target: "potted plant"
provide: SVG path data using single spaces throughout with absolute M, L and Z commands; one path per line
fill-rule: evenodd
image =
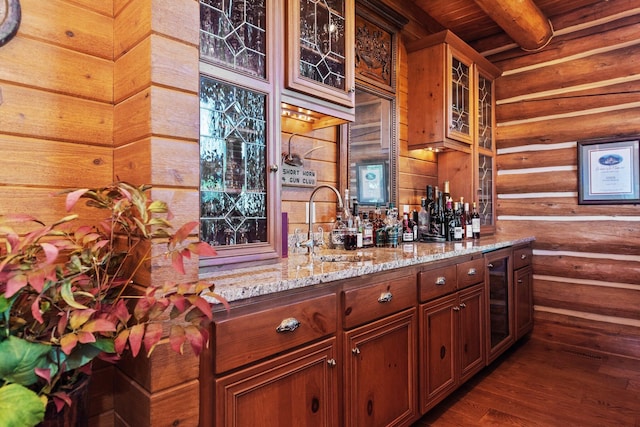
M 55 405 L 58 411 L 70 403 L 70 393 L 79 383 L 82 377 L 90 375 L 92 363 L 96 358 L 114 362 L 127 352 L 135 357 L 143 349 L 149 356 L 163 336 L 163 326 L 169 325 L 169 344 L 175 351 L 182 352 L 184 344 L 190 344 L 196 356 L 208 341 L 207 326 L 211 319 L 211 306 L 206 294 L 226 304 L 224 299 L 213 293 L 213 285 L 202 283 L 168 283 L 139 288 L 133 282 L 134 275 L 150 258 L 152 242 L 166 244 L 165 256 L 170 257 L 175 270 L 184 274 L 183 260 L 192 254 L 215 255 L 215 249 L 188 237 L 198 222 L 188 223 L 173 232 L 168 204 L 148 197 L 148 186 L 135 186 L 121 181 L 102 188 L 67 191 L 66 210 L 71 211 L 79 200 L 85 200 L 88 207 L 105 214 L 97 225 L 89 225 L 73 213 L 48 226 L 27 215 L 16 215 L 0 218 L 0 361 L 0 426 L 34 426 L 43 420 L 46 405 Z M 24 230 L 30 223 L 35 229 Z

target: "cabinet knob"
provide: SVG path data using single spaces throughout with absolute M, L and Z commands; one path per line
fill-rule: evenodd
M 525 253 L 521 254 L 521 259 L 524 260 L 527 258 L 527 254 L 523 254 Z
M 467 273 L 469 277 L 470 276 L 473 276 L 477 274 L 477 270 L 474 268 L 470 268 Z
M 381 294 L 378 299 L 379 304 L 380 303 L 384 303 L 391 302 L 393 296 L 392 293 L 387 291 L 382 293 Z
M 281 321 L 280 325 L 276 328 L 276 332 L 281 333 L 289 332 L 293 332 L 295 330 L 300 326 L 300 322 L 296 319 L 292 317 L 291 318 L 287 318 Z
M 488 269 L 489 267 L 490 269 L 494 267 L 495 266 L 491 263 L 489 263 L 488 265 Z
M 454 306 L 453 309 L 453 311 L 460 311 L 460 307 L 456 306 Z
M 277 164 L 274 164 L 270 165 L 270 169 L 269 167 L 270 172 L 277 172 L 279 170 L 279 166 Z
M 522 284 L 524 282 L 520 279 L 518 280 L 517 281 L 518 284 Z
M 436 285 L 445 285 L 446 283 L 446 278 L 444 276 L 440 276 L 439 278 L 438 276 L 435 282 Z
M 466 304 L 464 303 L 462 303 L 458 305 L 460 306 L 458 307 L 462 308 L 466 308 Z
M 355 355 L 359 355 L 360 353 L 360 349 L 357 347 L 356 347 L 352 349 L 352 354 Z
M 327 362 L 328 366 L 331 367 L 335 367 L 337 364 L 336 360 L 332 358 L 333 359 L 328 359 Z

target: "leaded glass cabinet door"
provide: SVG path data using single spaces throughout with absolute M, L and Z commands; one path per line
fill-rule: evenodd
M 200 59 L 209 63 L 260 78 L 266 78 L 267 70 L 267 29 L 266 0 L 252 0 L 242 1 L 200 0 Z
M 495 127 L 494 108 L 494 86 L 493 81 L 478 71 L 477 76 L 477 132 L 477 194 L 478 210 L 481 221 L 481 227 L 490 232 L 495 231 L 495 159 L 494 131 Z
M 473 92 L 474 78 L 472 65 L 472 61 L 464 56 L 458 53 L 449 46 L 448 49 L 448 59 L 447 61 L 449 73 L 447 77 L 447 86 L 449 91 L 448 110 L 447 136 L 452 139 L 465 143 L 472 144 L 473 140 L 472 130 L 474 125 L 473 120 Z
M 287 24 L 289 33 L 287 40 L 287 66 L 286 85 L 291 89 L 303 92 L 315 97 L 319 97 L 352 108 L 354 104 L 354 45 L 355 11 L 354 0 L 288 0 Z

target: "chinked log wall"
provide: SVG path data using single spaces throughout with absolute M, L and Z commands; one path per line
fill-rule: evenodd
M 27 212 L 49 224 L 64 215 L 64 197 L 50 198 L 51 193 L 68 188 L 103 186 L 116 178 L 154 185 L 154 197 L 170 202 L 177 225 L 198 216 L 198 170 L 192 166 L 198 163 L 198 2 L 191 0 L 50 0 L 21 0 L 22 20 L 17 36 L 0 49 L 0 151 L 3 155 L 0 171 L 0 214 Z M 159 346 L 150 359 L 142 357 L 133 362 L 120 364 L 120 370 L 105 364 L 95 370 L 91 385 L 90 426 L 131 425 L 198 425 L 198 358 L 173 354 L 168 346 Z M 197 263 L 188 266 L 190 276 L 174 277 L 169 266 L 154 262 L 138 281 L 144 283 L 158 279 L 194 280 L 197 276 Z
M 640 353 L 640 222 L 640 207 L 636 205 L 584 206 L 577 203 L 577 141 L 605 137 L 622 138 L 640 134 L 640 9 L 624 12 L 621 0 L 601 3 L 581 13 L 551 19 L 557 34 L 548 47 L 537 53 L 527 53 L 514 49 L 487 56 L 505 72 L 497 84 L 497 223 L 499 232 L 533 233 L 536 237 L 534 249 L 534 273 L 535 335 L 550 340 L 563 342 L 584 350 L 595 350 L 637 358 Z

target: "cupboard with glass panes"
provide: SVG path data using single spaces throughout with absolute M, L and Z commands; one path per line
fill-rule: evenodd
M 281 112 L 285 101 L 288 110 L 302 107 L 345 120 L 353 117 L 354 87 L 353 72 L 354 0 L 322 1 L 290 0 L 249 0 L 226 3 L 201 0 L 199 4 L 200 22 L 200 238 L 218 249 L 218 256 L 199 260 L 202 271 L 224 264 L 278 259 L 281 247 L 281 221 L 279 199 L 279 188 Z M 282 37 L 283 22 L 287 25 L 286 37 Z
M 481 226 L 485 233 L 495 232 L 495 113 L 494 82 L 502 72 L 450 31 L 446 30 L 407 44 L 410 92 L 408 98 L 408 150 L 424 149 L 437 153 L 438 182 L 450 181 L 451 193 L 471 203 L 476 202 L 481 221 Z

